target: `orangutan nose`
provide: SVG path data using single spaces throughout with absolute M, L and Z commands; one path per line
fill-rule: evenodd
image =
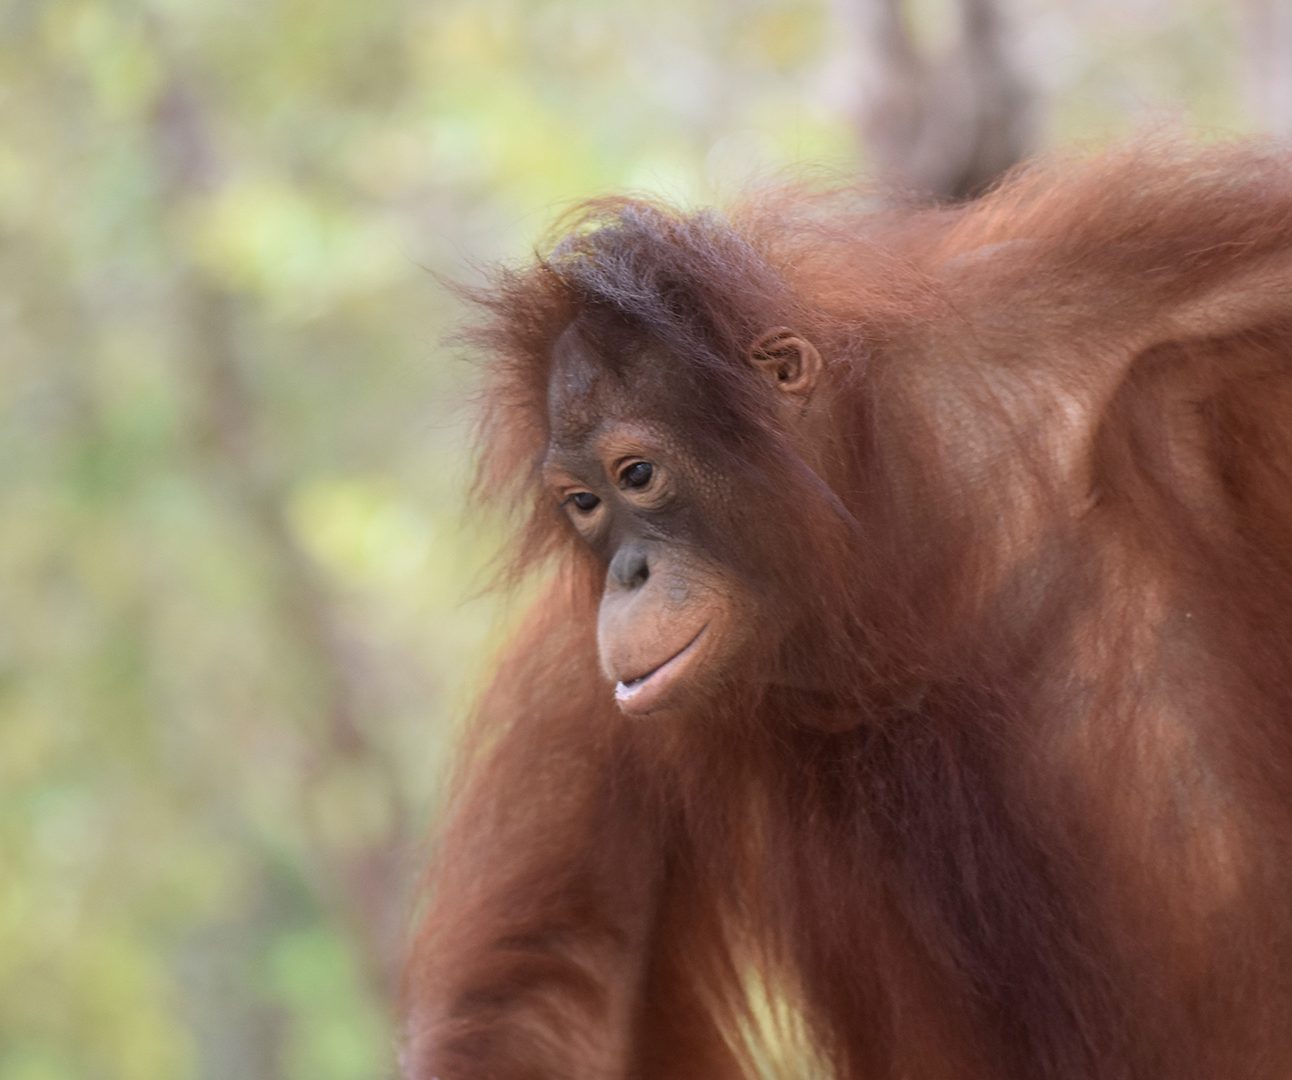
M 643 549 L 634 544 L 621 547 L 612 559 L 609 568 L 609 576 L 613 584 L 621 588 L 630 590 L 637 589 L 647 581 L 650 575 L 647 555 Z

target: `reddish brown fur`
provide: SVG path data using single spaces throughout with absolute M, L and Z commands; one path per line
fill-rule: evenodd
M 407 1072 L 420 1080 L 752 1077 L 769 1020 L 749 999 L 759 984 L 798 1015 L 822 1070 L 844 1079 L 1262 1080 L 1292 1076 L 1292 232 L 1292 157 L 1252 145 L 1185 152 L 1168 145 L 1033 167 L 968 207 L 874 212 L 855 194 L 784 191 L 749 201 L 724 219 L 629 200 L 592 204 L 550 256 L 478 297 L 495 315 L 479 338 L 494 357 L 484 425 L 484 489 L 533 504 L 517 566 L 557 564 L 554 579 L 484 699 L 438 852 L 428 913 L 410 966 Z M 651 341 L 689 359 L 707 398 L 703 419 L 678 400 L 678 420 L 751 504 L 725 555 L 757 578 L 778 617 L 766 620 L 762 658 L 789 655 L 817 694 L 739 691 L 699 715 L 657 721 L 621 718 L 597 669 L 593 632 L 601 575 L 538 490 L 549 357 L 557 333 L 588 308 L 609 311 L 606 334 Z M 825 356 L 836 422 L 814 472 L 760 407 L 741 358 L 756 334 L 791 325 Z

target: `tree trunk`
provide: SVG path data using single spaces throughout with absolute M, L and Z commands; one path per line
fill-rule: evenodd
M 910 194 L 942 200 L 961 200 L 977 196 L 1036 148 L 1036 96 L 1017 63 L 1017 42 L 996 0 L 956 0 L 957 28 L 952 44 L 935 57 L 919 47 L 904 16 L 901 0 L 833 0 L 853 67 L 852 113 L 866 153 L 878 178 Z

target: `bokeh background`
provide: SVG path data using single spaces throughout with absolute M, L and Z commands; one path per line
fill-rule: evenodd
M 701 204 L 771 170 L 822 168 L 835 177 L 870 171 L 954 197 L 1032 149 L 1178 126 L 1205 138 L 1292 126 L 1292 18 L 1282 0 L 833 0 L 367 0 L 0 0 L 0 1080 L 367 1080 L 395 1075 L 394 986 L 447 753 L 511 607 L 482 589 L 499 524 L 476 519 L 464 428 L 475 369 L 444 340 L 461 312 L 440 278 L 471 280 L 485 262 L 522 258 L 565 205 L 604 190 L 639 189 Z

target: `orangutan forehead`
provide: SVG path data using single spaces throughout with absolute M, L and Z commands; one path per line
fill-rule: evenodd
M 564 416 L 596 408 L 598 402 L 605 397 L 610 386 L 609 373 L 606 365 L 577 332 L 572 325 L 564 331 L 553 347 L 548 386 L 548 412 L 554 423 Z
M 614 355 L 605 355 L 609 345 L 598 345 L 588 339 L 575 324 L 565 330 L 554 344 L 547 391 L 548 415 L 553 444 L 568 445 L 585 442 L 595 430 L 617 420 L 666 420 L 666 403 L 677 394 L 674 384 L 683 374 L 659 351 L 625 341 L 614 343 Z

